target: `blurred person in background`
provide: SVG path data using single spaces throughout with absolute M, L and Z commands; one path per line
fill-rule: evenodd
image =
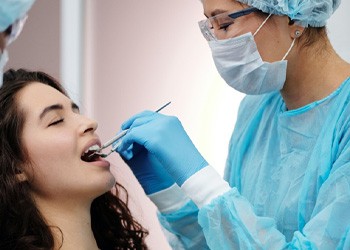
M 22 30 L 24 24 L 27 18 L 27 13 L 33 4 L 35 0 L 0 0 L 0 86 L 2 85 L 2 81 L 3 73 L 4 68 L 9 59 L 8 53 L 6 49 L 8 45 L 12 43 L 18 36 Z

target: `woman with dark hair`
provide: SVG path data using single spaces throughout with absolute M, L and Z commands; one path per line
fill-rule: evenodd
M 127 206 L 119 197 L 119 190 L 126 191 L 115 179 L 110 170 L 109 162 L 99 157 L 87 160 L 84 156 L 90 147 L 102 144 L 95 132 L 97 127 L 96 122 L 80 114 L 78 106 L 74 104 L 60 84 L 50 76 L 42 72 L 31 72 L 21 69 L 7 71 L 4 76 L 4 84 L 0 89 L 0 243 L 0 249 L 147 249 L 144 240 L 148 233 L 141 225 L 134 220 Z

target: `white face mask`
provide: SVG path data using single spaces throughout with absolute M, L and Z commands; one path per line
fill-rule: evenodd
M 1 53 L 0 54 L 0 87 L 2 86 L 3 82 L 3 74 L 4 68 L 9 59 L 7 50 L 5 50 Z
M 237 90 L 243 93 L 253 95 L 257 95 L 281 90 L 285 82 L 287 69 L 287 61 L 284 60 L 294 45 L 294 41 L 286 54 L 281 61 L 270 63 L 263 61 L 258 51 L 254 38 L 257 33 L 265 23 L 269 17 L 262 23 L 253 36 L 250 32 L 237 37 L 223 40 L 209 41 L 209 45 L 211 49 L 213 58 L 218 71 L 227 84 Z

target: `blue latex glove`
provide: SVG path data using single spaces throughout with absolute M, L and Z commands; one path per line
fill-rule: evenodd
M 129 148 L 134 143 L 145 146 L 144 147 L 150 154 L 155 156 L 180 187 L 188 178 L 201 169 L 208 165 L 208 164 L 196 148 L 183 128 L 180 121 L 175 117 L 165 115 L 150 111 L 145 111 L 134 116 L 128 120 L 122 125 L 122 129 L 130 129 L 123 139 L 117 150 L 118 152 L 122 152 Z
M 121 157 L 130 168 L 141 185 L 147 195 L 149 195 L 165 189 L 176 183 L 166 171 L 157 159 L 147 151 L 144 147 L 137 144 L 132 144 L 129 149 L 120 153 Z

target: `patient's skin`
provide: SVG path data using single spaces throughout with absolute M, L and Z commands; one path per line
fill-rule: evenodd
M 98 249 L 91 229 L 90 207 L 92 202 L 95 198 L 112 189 L 116 181 L 110 170 L 110 163 L 101 158 L 93 162 L 86 162 L 81 159 L 82 154 L 91 146 L 95 144 L 101 144 L 99 139 L 95 132 L 97 126 L 96 122 L 80 114 L 78 108 L 69 98 L 50 86 L 34 82 L 25 87 L 17 94 L 17 103 L 24 113 L 25 119 L 22 137 L 23 145 L 28 153 L 30 161 L 19 178 L 30 179 L 33 196 L 39 209 L 49 223 L 58 226 L 64 234 L 63 249 L 68 245 L 84 249 Z M 61 233 L 56 232 L 56 237 L 61 237 Z M 81 244 L 85 245 L 85 248 Z

